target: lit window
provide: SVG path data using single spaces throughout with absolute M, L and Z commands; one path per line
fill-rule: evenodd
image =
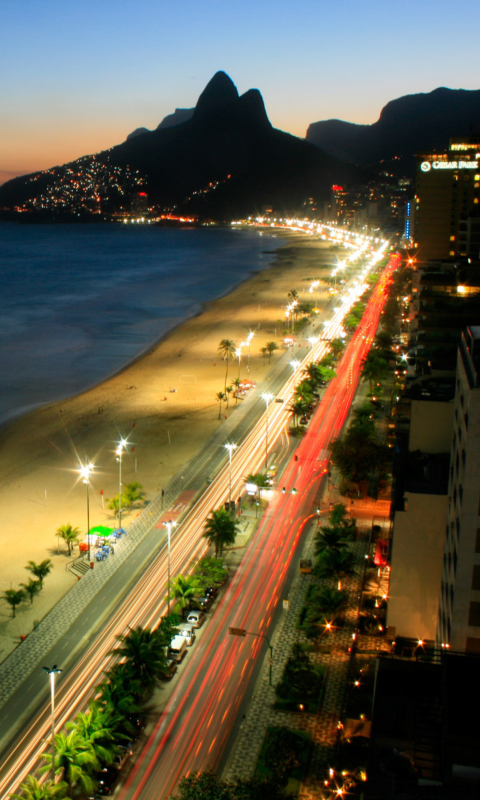
M 456 238 L 453 234 L 451 237 L 450 235 L 450 241 L 455 241 L 455 237 Z
M 456 255 L 455 254 L 455 252 L 456 251 L 453 250 L 449 251 L 449 255 L 452 256 Z

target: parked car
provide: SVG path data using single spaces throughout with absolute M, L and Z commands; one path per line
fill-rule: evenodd
M 201 627 L 205 623 L 206 616 L 204 612 L 200 610 L 193 610 L 188 613 L 187 622 L 192 624 L 193 628 L 197 629 Z
M 172 679 L 175 674 L 177 670 L 177 662 L 172 658 L 167 658 L 167 662 L 164 668 L 160 674 L 160 679 L 163 681 L 168 681 Z
M 199 607 L 202 611 L 208 611 L 213 603 L 213 599 L 209 597 L 205 596 L 204 596 L 197 599 L 196 602 Z
M 185 637 L 176 634 L 173 638 L 168 649 L 168 656 L 174 660 L 179 663 L 183 660 L 187 653 L 187 643 Z
M 114 786 L 119 776 L 118 769 L 113 767 L 106 767 L 99 773 L 97 778 L 98 782 L 98 786 L 97 793 L 103 796 L 109 795 L 113 792 Z
M 187 622 L 188 623 L 184 623 L 180 630 L 180 636 L 184 637 L 186 641 L 188 647 L 192 646 L 195 641 L 196 636 L 194 628 L 192 624 Z
M 217 596 L 218 594 L 218 588 L 214 586 L 210 586 L 205 589 L 205 590 L 204 594 L 206 598 L 210 598 L 213 602 Z
M 309 418 L 307 415 L 303 415 L 300 419 L 300 424 L 304 425 L 308 424 Z

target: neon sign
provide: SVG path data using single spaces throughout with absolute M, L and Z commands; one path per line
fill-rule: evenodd
M 423 161 L 420 165 L 421 171 L 428 172 L 432 169 L 437 170 L 446 170 L 469 169 L 478 169 L 479 163 L 478 161 L 464 161 L 461 160 L 457 161 L 450 161 L 446 162 L 442 161 Z

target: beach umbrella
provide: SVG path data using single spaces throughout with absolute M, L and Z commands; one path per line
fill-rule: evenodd
M 94 527 L 89 530 L 89 536 L 98 537 L 102 537 L 107 538 L 113 533 L 113 529 L 102 525 L 99 525 Z

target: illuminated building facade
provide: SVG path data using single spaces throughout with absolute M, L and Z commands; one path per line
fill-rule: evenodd
M 467 328 L 461 340 L 457 365 L 454 411 L 453 440 L 451 449 L 447 515 L 437 634 L 438 647 L 448 647 L 460 652 L 480 653 L 480 417 L 480 326 L 472 326 Z
M 447 153 L 422 153 L 417 158 L 414 238 L 420 260 L 457 258 L 461 256 L 479 257 L 480 222 L 480 136 L 467 139 L 451 139 Z

